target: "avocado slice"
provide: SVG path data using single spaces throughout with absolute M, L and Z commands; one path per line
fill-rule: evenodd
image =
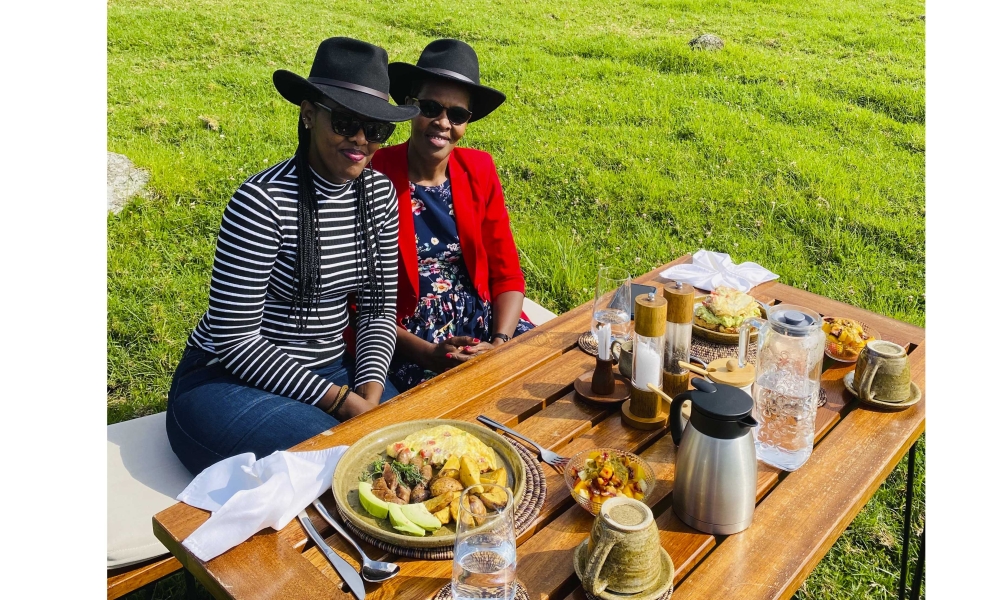
M 372 491 L 372 483 L 363 481 L 359 483 L 359 496 L 362 507 L 373 516 L 377 518 L 385 518 L 388 514 L 388 503 L 376 497 Z
M 441 522 L 420 502 L 415 504 L 400 505 L 400 508 L 402 513 L 408 520 L 422 528 L 429 531 L 433 531 L 441 527 Z
M 425 536 L 425 530 L 412 522 L 404 516 L 401 510 L 401 506 L 393 503 L 388 503 L 388 512 L 390 521 L 395 529 L 414 535 L 421 536 Z

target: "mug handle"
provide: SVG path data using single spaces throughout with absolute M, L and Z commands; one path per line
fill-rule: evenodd
M 614 530 L 604 528 L 600 539 L 588 559 L 584 573 L 583 586 L 594 595 L 600 594 L 606 589 L 608 582 L 600 577 L 605 561 L 612 548 L 624 538 L 624 534 Z
M 860 397 L 868 401 L 873 400 L 870 389 L 876 373 L 885 361 L 884 357 L 878 356 L 869 356 L 866 371 L 863 373 L 860 381 L 857 385 L 857 391 Z

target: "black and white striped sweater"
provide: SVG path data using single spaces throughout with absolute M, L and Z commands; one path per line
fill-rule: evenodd
M 359 291 L 364 277 L 363 254 L 356 249 L 357 206 L 352 182 L 332 185 L 313 171 L 319 212 L 321 251 L 321 298 L 318 310 L 310 313 L 305 331 L 297 331 L 291 313 L 295 258 L 297 250 L 297 182 L 295 160 L 291 158 L 249 178 L 236 191 L 224 211 L 214 259 L 208 308 L 187 343 L 216 354 L 224 368 L 249 384 L 275 394 L 314 404 L 334 385 L 308 369 L 325 366 L 340 358 L 346 350 L 342 335 L 348 323 L 348 295 L 356 293 L 359 304 L 374 302 L 385 304 L 383 316 L 375 318 L 358 317 L 356 386 L 369 382 L 383 383 L 394 348 L 398 249 L 398 210 L 396 193 L 389 179 L 380 173 L 366 176 L 378 231 L 378 264 L 385 274 L 385 297 L 371 298 L 366 285 L 364 297 Z

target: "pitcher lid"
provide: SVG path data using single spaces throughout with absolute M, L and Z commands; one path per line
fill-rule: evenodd
M 691 383 L 696 389 L 690 392 L 694 410 L 709 418 L 726 421 L 737 421 L 743 419 L 751 414 L 753 407 L 753 401 L 749 394 L 736 387 L 699 378 L 692 378 Z
M 795 337 L 803 337 L 821 327 L 822 319 L 819 314 L 812 310 L 805 307 L 781 304 L 771 308 L 768 312 L 768 319 L 774 329 L 783 334 Z

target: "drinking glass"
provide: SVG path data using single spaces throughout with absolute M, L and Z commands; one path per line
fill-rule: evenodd
M 490 598 L 513 600 L 516 590 L 516 539 L 514 527 L 513 493 L 507 487 L 490 484 L 482 484 L 465 489 L 461 496 L 457 521 L 452 580 L 452 596 L 454 600 L 468 600 Z M 493 508 L 486 508 L 487 504 L 480 499 L 485 494 Z
M 599 339 L 598 329 L 602 325 L 610 325 L 612 341 L 624 342 L 630 338 L 632 309 L 631 286 L 631 278 L 626 270 L 615 267 L 601 267 L 598 272 L 591 324 L 591 331 L 596 339 Z

